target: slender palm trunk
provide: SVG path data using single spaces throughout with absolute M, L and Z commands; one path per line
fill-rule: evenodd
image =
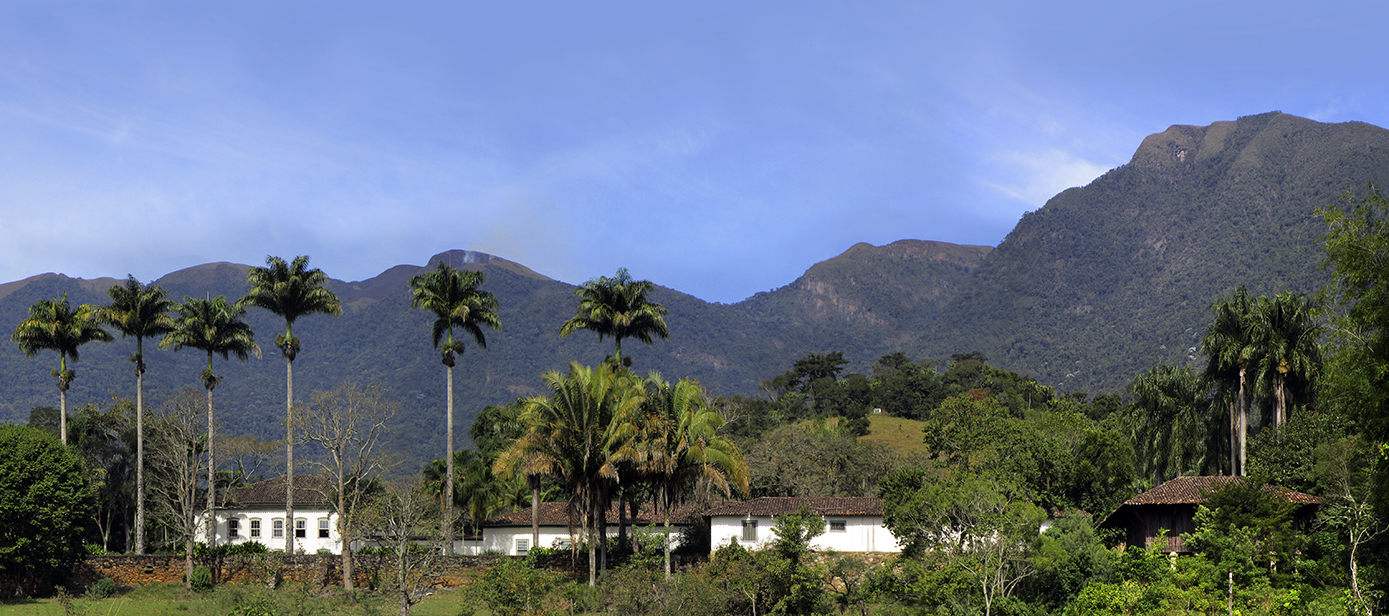
M 444 525 L 445 554 L 454 555 L 453 535 L 454 481 L 455 473 L 453 456 L 454 446 L 453 440 L 454 430 L 453 380 L 452 376 L 453 370 L 452 365 L 447 365 L 447 403 L 446 407 L 447 425 L 446 480 L 446 504 Z
M 597 556 L 596 551 L 597 536 L 596 538 L 596 509 L 597 511 L 596 499 L 590 495 L 587 508 L 589 512 L 587 517 L 586 532 L 588 539 L 589 571 L 589 587 L 596 587 Z
M 338 523 L 342 572 L 344 589 L 349 592 L 353 590 L 353 566 L 351 552 L 345 494 L 347 492 L 344 480 L 342 466 L 338 465 L 337 473 L 338 497 Z
M 145 491 L 144 468 L 143 397 L 143 366 L 137 366 L 137 491 L 136 498 L 137 502 L 135 526 L 135 554 L 143 554 L 145 547 Z
M 209 548 L 216 546 L 216 538 L 215 533 L 216 529 L 215 508 L 216 487 L 214 449 L 215 440 L 213 410 L 213 389 L 210 385 L 207 389 L 208 427 L 208 485 L 206 543 Z
M 63 380 L 65 372 L 65 360 L 60 362 L 59 388 L 60 390 L 60 441 L 65 447 L 67 443 L 66 398 L 66 393 L 68 388 L 67 383 Z
M 665 538 L 664 547 L 664 558 L 665 572 L 667 579 L 672 576 L 670 529 L 670 499 L 666 498 L 664 505 L 664 517 L 663 521 Z
M 1228 401 L 1229 415 L 1229 447 L 1230 475 L 1234 476 L 1238 475 L 1237 465 L 1238 437 L 1238 407 L 1235 401 Z
M 1243 476 L 1247 474 L 1246 464 L 1247 460 L 1247 437 L 1249 421 L 1249 413 L 1246 392 L 1246 369 L 1242 366 L 1239 371 L 1239 405 L 1240 409 L 1239 428 L 1239 475 Z
M 627 543 L 627 515 L 626 504 L 627 492 L 625 486 L 619 486 L 618 491 L 619 534 L 618 537 L 619 550 Z
M 539 541 L 539 526 L 540 488 L 540 479 L 538 475 L 529 475 L 527 478 L 532 490 L 532 528 L 533 534 L 531 546 L 537 545 Z
M 294 468 L 293 455 L 294 445 L 292 420 L 293 390 L 293 361 L 286 355 L 287 365 L 287 380 L 286 419 L 285 424 L 286 434 L 285 438 L 287 459 L 286 466 L 286 502 L 285 525 L 285 543 L 284 554 L 294 554 L 294 537 L 295 533 L 294 514 Z

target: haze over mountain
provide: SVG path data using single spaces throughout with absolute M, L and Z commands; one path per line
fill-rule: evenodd
M 639 372 L 658 370 L 669 378 L 694 377 L 715 394 L 755 394 L 760 380 L 779 373 L 808 352 L 844 351 L 855 371 L 866 371 L 881 354 L 901 349 L 918 358 L 945 358 L 954 353 L 981 351 L 994 364 L 1029 375 L 1065 391 L 1118 391 L 1136 374 L 1160 362 L 1200 362 L 1197 347 L 1211 301 L 1243 284 L 1257 294 L 1283 290 L 1314 292 L 1326 278 L 1320 271 L 1322 223 L 1314 211 L 1389 175 L 1389 131 L 1362 123 L 1326 124 L 1272 112 L 1204 127 L 1176 126 L 1144 140 L 1130 161 L 1082 188 L 1066 190 L 1026 216 L 996 249 L 907 239 L 879 247 L 861 243 L 813 267 L 792 283 L 734 304 L 712 304 L 662 286 L 651 297 L 668 308 L 671 339 L 624 346 Z M 465 422 L 485 406 L 540 393 L 542 371 L 564 369 L 571 360 L 595 364 L 613 349 L 587 332 L 559 339 L 558 328 L 575 311 L 574 287 L 502 258 L 475 252 L 453 251 L 431 257 L 423 266 L 397 265 L 366 281 L 329 283 L 346 306 L 342 317 L 311 316 L 295 324 L 304 347 L 295 363 L 296 392 L 304 396 L 349 379 L 382 385 L 404 406 L 396 444 L 419 462 L 443 450 L 444 371 L 429 340 L 429 314 L 409 310 L 408 278 L 439 260 L 486 273 L 485 288 L 498 297 L 503 330 L 487 333 L 488 349 L 469 346 L 455 370 L 457 407 Z M 219 415 L 231 432 L 275 439 L 283 417 L 284 359 L 272 351 L 247 362 L 214 362 L 225 380 L 216 392 Z M 52 352 L 28 360 L 11 344 L 0 351 L 0 421 L 24 422 L 32 406 L 56 406 Z M 84 346 L 69 400 L 75 406 L 133 392 L 132 341 Z M 114 277 L 86 281 L 46 273 L 0 286 L 0 323 L 18 324 L 31 304 L 66 292 L 73 303 L 103 303 Z M 171 273 L 157 280 L 174 298 L 245 294 L 245 264 L 211 263 Z M 198 387 L 199 353 L 148 352 L 147 396 L 155 405 L 180 388 Z M 253 309 L 248 319 L 266 348 L 284 323 L 273 315 Z

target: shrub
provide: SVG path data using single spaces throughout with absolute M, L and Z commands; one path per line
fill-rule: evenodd
M 190 584 L 193 589 L 199 591 L 210 589 L 213 585 L 211 572 L 205 565 L 199 565 L 193 569 L 190 579 Z
M 104 599 L 113 596 L 117 590 L 117 584 L 109 577 L 103 577 L 87 589 L 86 596 L 91 599 Z

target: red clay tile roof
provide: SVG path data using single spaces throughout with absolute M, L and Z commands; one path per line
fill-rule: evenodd
M 286 489 L 284 477 L 278 477 L 256 483 L 244 488 L 235 488 L 228 490 L 225 506 L 241 507 L 267 505 L 285 505 Z M 295 475 L 294 500 L 295 506 L 325 506 L 329 504 L 325 495 L 330 491 L 330 482 L 325 478 L 314 475 Z
M 569 526 L 568 504 L 564 502 L 547 502 L 540 505 L 539 525 L 544 526 Z M 531 527 L 531 508 L 527 507 L 510 513 L 487 520 L 481 525 L 494 527 L 507 526 Z M 654 503 L 646 503 L 641 506 L 635 519 L 629 517 L 629 523 L 639 525 L 663 524 L 664 513 L 656 510 Z M 694 503 L 688 503 L 674 507 L 669 518 L 672 524 L 681 524 L 700 506 Z M 616 503 L 607 511 L 607 521 L 610 526 L 615 527 L 620 519 Z
M 1216 491 L 1241 478 L 1232 476 L 1189 476 L 1176 478 L 1124 502 L 1123 505 L 1197 504 L 1205 502 L 1207 493 Z M 1265 490 L 1285 497 L 1289 502 L 1301 504 L 1316 504 L 1320 502 L 1315 496 L 1266 484 Z
M 719 516 L 736 516 L 755 515 L 760 516 L 777 515 L 794 512 L 803 505 L 822 515 L 883 515 L 882 499 L 870 497 L 819 497 L 813 498 L 791 497 L 761 497 L 748 501 L 727 503 L 705 513 L 706 517 Z

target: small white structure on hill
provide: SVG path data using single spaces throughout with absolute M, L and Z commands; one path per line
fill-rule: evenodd
M 776 516 L 792 513 L 804 506 L 823 517 L 826 523 L 825 532 L 811 541 L 811 549 L 845 552 L 898 552 L 902 547 L 882 523 L 883 510 L 881 498 L 853 497 L 798 498 L 794 497 L 763 497 L 747 501 L 726 503 L 712 509 L 704 515 L 709 519 L 711 547 L 715 550 L 734 541 L 746 549 L 762 549 L 770 546 L 775 537 L 773 531 Z

